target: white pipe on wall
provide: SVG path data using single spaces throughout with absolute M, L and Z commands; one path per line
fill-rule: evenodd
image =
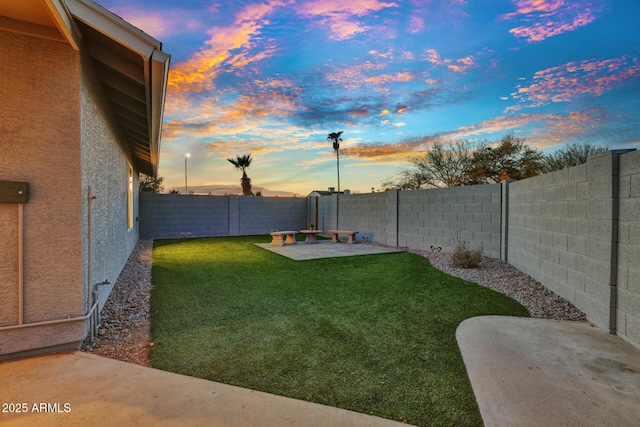
M 92 276 L 92 262 L 91 264 L 92 256 L 92 223 L 91 219 L 92 215 L 91 210 L 92 204 L 92 200 L 97 197 L 91 195 L 91 186 L 88 186 L 87 201 L 88 199 L 88 211 L 87 234 L 87 240 L 88 238 L 87 247 L 88 252 L 87 267 L 87 293 L 86 291 L 87 302 L 86 306 L 88 311 L 91 306 L 92 294 L 91 284 Z
M 0 327 L 0 331 L 4 331 L 8 330 L 19 329 L 48 325 L 58 324 L 79 321 L 83 321 L 89 319 L 94 313 L 99 303 L 96 301 L 91 308 L 91 310 L 85 315 L 77 317 L 68 317 L 68 318 L 37 322 L 15 325 Z

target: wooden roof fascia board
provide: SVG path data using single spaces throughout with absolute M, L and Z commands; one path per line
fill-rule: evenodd
M 84 41 L 92 58 L 107 67 L 144 86 L 144 114 L 135 104 L 124 101 L 116 94 L 109 100 L 116 117 L 132 119 L 149 130 L 147 143 L 151 160 L 150 169 L 146 168 L 147 172 L 152 171 L 152 176 L 156 176 L 159 159 L 159 149 L 170 56 L 162 51 L 162 43 L 90 0 L 45 0 L 49 1 L 64 1 L 72 17 L 87 28 Z M 126 49 L 116 56 L 110 51 L 110 47 L 115 49 L 118 45 Z M 140 56 L 140 63 L 131 62 L 132 58 Z M 127 90 L 122 87 L 114 87 L 118 90 Z M 136 96 L 127 95 L 133 100 Z M 104 80 L 103 85 L 110 85 Z M 110 46 L 112 40 L 116 45 Z
M 80 49 L 80 41 L 82 38 L 81 33 L 76 26 L 69 11 L 61 0 L 41 0 L 41 4 L 43 5 L 47 12 L 55 23 L 59 31 L 65 40 L 71 45 L 74 50 L 79 51 Z
M 74 18 L 93 28 L 95 30 L 101 33 L 134 51 L 147 60 L 152 56 L 154 49 L 161 49 L 161 44 L 159 41 L 138 29 L 121 18 L 100 6 L 92 1 L 78 0 L 65 0 L 66 4 Z
M 170 62 L 170 55 L 156 49 L 153 54 L 150 62 L 151 70 L 151 95 L 153 102 L 151 102 L 150 121 L 150 146 L 153 164 L 157 165 L 159 161 L 159 156 L 163 116 Z
M 37 37 L 57 42 L 66 43 L 67 39 L 55 28 L 16 19 L 4 16 L 0 16 L 0 30 L 4 30 L 15 33 Z

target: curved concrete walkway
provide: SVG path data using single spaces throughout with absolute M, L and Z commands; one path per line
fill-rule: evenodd
M 82 352 L 72 352 L 4 362 L 0 363 L 0 403 L 26 403 L 27 413 L 0 413 L 0 426 L 234 426 L 260 427 L 287 426 L 401 427 L 407 425 L 384 419 L 336 408 L 185 376 L 113 360 Z M 54 412 L 39 412 L 40 408 Z
M 595 426 L 636 427 L 640 425 L 640 351 L 616 336 L 610 335 L 586 323 L 497 316 L 467 318 L 458 328 L 456 335 L 483 419 L 487 427 L 570 426 Z

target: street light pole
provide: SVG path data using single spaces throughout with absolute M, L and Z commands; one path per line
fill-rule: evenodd
M 185 195 L 188 195 L 188 191 L 187 176 L 187 161 L 190 156 L 190 155 L 188 152 L 185 157 Z

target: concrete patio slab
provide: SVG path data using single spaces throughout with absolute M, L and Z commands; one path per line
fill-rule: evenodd
M 618 337 L 610 335 L 587 323 L 497 316 L 469 318 L 458 326 L 456 335 L 481 413 L 486 427 L 526 426 L 640 426 L 640 351 Z
M 398 252 L 401 250 L 359 243 L 355 244 L 337 243 L 333 243 L 329 240 L 321 240 L 316 243 L 311 244 L 303 242 L 299 242 L 293 245 L 279 246 L 272 246 L 268 243 L 256 243 L 257 246 L 297 261 L 326 258 L 389 253 Z
M 144 367 L 81 352 L 71 352 L 10 361 L 0 363 L 0 404 L 14 404 L 10 412 L 0 412 L 0 425 L 5 426 L 201 426 L 265 427 L 293 425 L 297 426 L 398 427 L 407 425 L 378 417 L 255 391 Z M 26 412 L 15 413 L 16 404 L 25 404 Z

